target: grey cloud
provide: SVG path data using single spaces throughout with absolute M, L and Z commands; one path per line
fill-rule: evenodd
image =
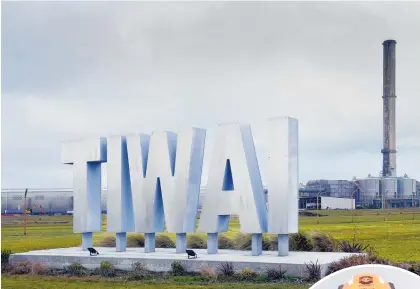
M 31 92 L 43 92 L 58 89 L 69 82 L 79 78 L 99 64 L 102 52 L 110 43 L 109 34 L 113 33 L 112 21 L 109 21 L 111 15 L 103 9 L 98 10 L 88 9 L 89 3 L 82 9 L 68 9 L 74 6 L 69 3 L 59 3 L 49 2 L 43 3 L 29 2 L 23 3 L 15 2 L 3 3 L 2 22 L 2 69 L 8 72 L 1 75 L 3 84 L 2 91 L 7 93 L 20 91 Z
M 415 31 L 420 25 L 420 3 L 309 3 L 299 2 L 235 3 L 67 2 L 11 2 L 2 4 L 2 122 L 3 183 L 8 186 L 23 186 L 26 181 L 32 186 L 40 186 L 48 182 L 71 184 L 71 169 L 60 164 L 59 145 L 61 140 L 91 136 L 145 132 L 160 129 L 176 130 L 190 126 L 209 128 L 209 137 L 204 170 L 208 169 L 207 161 L 211 153 L 211 131 L 221 122 L 240 121 L 252 124 L 260 158 L 264 157 L 264 121 L 269 117 L 289 115 L 300 119 L 301 179 L 305 181 L 312 178 L 350 178 L 354 175 L 366 175 L 380 170 L 382 131 L 382 41 L 390 37 L 397 39 L 397 128 L 398 167 L 420 179 L 420 168 L 413 159 L 419 159 L 420 119 L 415 105 L 420 87 L 418 66 L 420 38 Z

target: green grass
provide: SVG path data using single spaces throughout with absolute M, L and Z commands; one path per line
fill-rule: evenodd
M 34 276 L 2 276 L 2 288 L 15 289 L 31 289 L 35 288 L 52 289 L 58 288 L 63 289 L 75 289 L 84 288 L 88 289 L 121 288 L 170 289 L 182 288 L 183 289 L 204 288 L 208 289 L 231 288 L 229 289 L 256 288 L 279 289 L 307 289 L 308 285 L 275 284 L 209 284 L 201 284 L 165 283 L 147 284 L 141 282 L 129 281 L 131 282 L 118 281 L 111 279 L 87 278 L 64 277 Z
M 420 232 L 420 209 L 409 209 L 405 210 L 370 210 L 344 211 L 322 211 L 323 217 L 300 217 L 300 231 L 308 232 L 317 230 L 326 232 L 340 240 L 351 240 L 356 230 L 356 241 L 373 246 L 380 256 L 397 262 L 420 261 Z M 165 281 L 159 280 L 155 282 L 145 281 L 148 283 L 131 281 L 127 282 L 110 279 L 102 279 L 95 277 L 73 278 L 66 277 L 34 276 L 27 275 L 21 276 L 12 276 L 2 275 L 2 288 L 59 288 L 63 289 L 70 288 L 133 288 L 168 289 L 181 288 L 185 289 L 192 288 L 233 288 L 307 289 L 309 285 L 275 284 L 228 284 L 224 283 L 212 284 L 197 284 L 197 282 L 183 282 L 171 279 Z M 37 216 L 28 217 L 27 235 L 23 236 L 23 217 L 2 217 L 2 249 L 8 249 L 15 252 L 62 247 L 80 246 L 81 236 L 72 232 L 72 216 L 41 217 Z M 238 218 L 231 218 L 229 229 L 225 234 L 232 237 L 240 231 Z M 106 216 L 103 220 L 103 232 L 93 234 L 96 243 L 105 236 L 113 234 L 106 232 Z M 195 233 L 201 236 L 205 238 L 205 233 Z M 174 234 L 168 234 L 174 239 Z
M 357 210 L 354 217 L 355 223 L 352 223 L 352 211 L 331 211 L 325 212 L 328 216 L 319 218 L 319 223 L 318 225 L 314 217 L 302 217 L 300 220 L 300 229 L 303 231 L 317 230 L 327 232 L 339 240 L 350 240 L 353 238 L 354 230 L 356 230 L 356 241 L 364 244 L 373 246 L 380 256 L 396 262 L 415 261 L 420 261 L 420 251 L 415 249 L 420 245 L 420 209 L 408 209 L 406 210 Z
M 414 261 L 420 261 L 420 217 L 420 209 L 407 209 L 403 210 L 370 210 L 344 211 L 324 211 L 320 213 L 328 215 L 321 217 L 300 217 L 300 230 L 308 232 L 316 230 L 327 232 L 339 240 L 349 240 L 353 239 L 354 230 L 356 230 L 356 241 L 364 244 L 373 246 L 380 256 L 397 262 Z M 31 216 L 28 220 L 27 236 L 23 236 L 23 226 L 22 217 L 2 217 L 2 249 L 9 249 L 13 252 L 20 252 L 32 250 L 62 247 L 80 246 L 81 236 L 72 232 L 72 216 L 41 217 Z M 239 232 L 239 220 L 232 217 L 227 235 L 232 236 Z M 105 236 L 113 234 L 105 232 L 94 233 L 94 241 L 98 241 Z M 106 231 L 106 216 L 103 220 L 103 231 Z M 204 238 L 205 234 L 196 233 Z M 169 234 L 174 240 L 175 234 Z M 352 222 L 354 213 L 354 222 Z

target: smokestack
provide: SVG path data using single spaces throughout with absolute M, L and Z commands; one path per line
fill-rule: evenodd
M 396 106 L 395 83 L 395 58 L 396 40 L 387 40 L 383 42 L 383 117 L 383 147 L 382 151 L 383 157 L 383 164 L 382 175 L 385 177 L 392 176 L 396 176 L 396 125 L 395 114 Z

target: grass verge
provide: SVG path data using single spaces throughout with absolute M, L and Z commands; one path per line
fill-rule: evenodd
M 309 289 L 308 285 L 289 284 L 285 283 L 271 284 L 248 284 L 244 283 L 236 284 L 205 284 L 191 284 L 191 282 L 187 277 L 178 278 L 178 282 L 170 279 L 170 283 L 146 283 L 139 281 L 124 281 L 113 279 L 104 279 L 89 277 L 80 278 L 74 277 L 28 276 L 24 276 L 2 276 L 2 288 L 13 289 L 19 288 L 22 289 L 31 289 L 35 288 L 52 289 L 58 288 L 63 289 L 75 289 L 84 288 L 88 289 L 119 288 L 136 288 L 159 289 L 174 289 L 181 288 L 185 289 L 200 288 L 212 289 L 227 288 L 235 289 L 248 288 L 287 289 Z

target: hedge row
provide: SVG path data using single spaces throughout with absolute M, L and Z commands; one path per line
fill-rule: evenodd
M 303 233 L 291 234 L 289 241 L 289 247 L 291 251 L 311 251 L 328 252 L 341 251 L 340 246 L 341 243 L 330 235 L 323 232 L 315 231 L 308 234 Z M 229 237 L 223 234 L 219 234 L 218 242 L 219 244 L 219 249 L 251 250 L 252 243 L 250 234 L 237 233 L 234 237 Z M 187 241 L 187 247 L 193 249 L 207 249 L 207 243 L 206 238 L 196 235 L 189 235 Z M 156 248 L 175 248 L 175 242 L 167 235 L 156 235 Z M 128 234 L 127 239 L 127 247 L 144 247 L 144 234 Z M 276 236 L 263 235 L 263 250 L 273 251 L 277 251 L 277 240 Z M 96 246 L 105 247 L 115 247 L 115 236 L 107 236 L 97 242 Z
M 137 280 L 143 280 L 161 278 L 167 278 L 171 276 L 183 276 L 198 277 L 197 281 L 203 281 L 210 282 L 214 281 L 225 282 L 253 282 L 257 281 L 262 282 L 278 281 L 276 280 L 286 279 L 285 275 L 287 271 L 282 269 L 281 267 L 268 269 L 263 273 L 259 274 L 250 268 L 243 268 L 235 270 L 233 264 L 229 262 L 223 262 L 215 267 L 202 267 L 199 273 L 193 272 L 187 272 L 182 262 L 176 261 L 172 262 L 170 272 L 155 272 L 147 270 L 143 263 L 137 262 L 132 264 L 132 269 L 128 271 L 120 270 L 116 269 L 114 265 L 106 261 L 102 261 L 99 268 L 92 270 L 88 269 L 76 262 L 64 267 L 61 269 L 46 269 L 42 263 L 27 261 L 21 262 L 13 262 L 9 264 L 3 269 L 3 273 L 17 275 L 25 274 L 38 275 L 63 276 L 76 277 L 99 276 L 111 278 L 117 277 L 125 279 L 128 281 Z M 290 283 L 296 282 L 301 283 L 302 281 L 296 278 L 287 278 Z

